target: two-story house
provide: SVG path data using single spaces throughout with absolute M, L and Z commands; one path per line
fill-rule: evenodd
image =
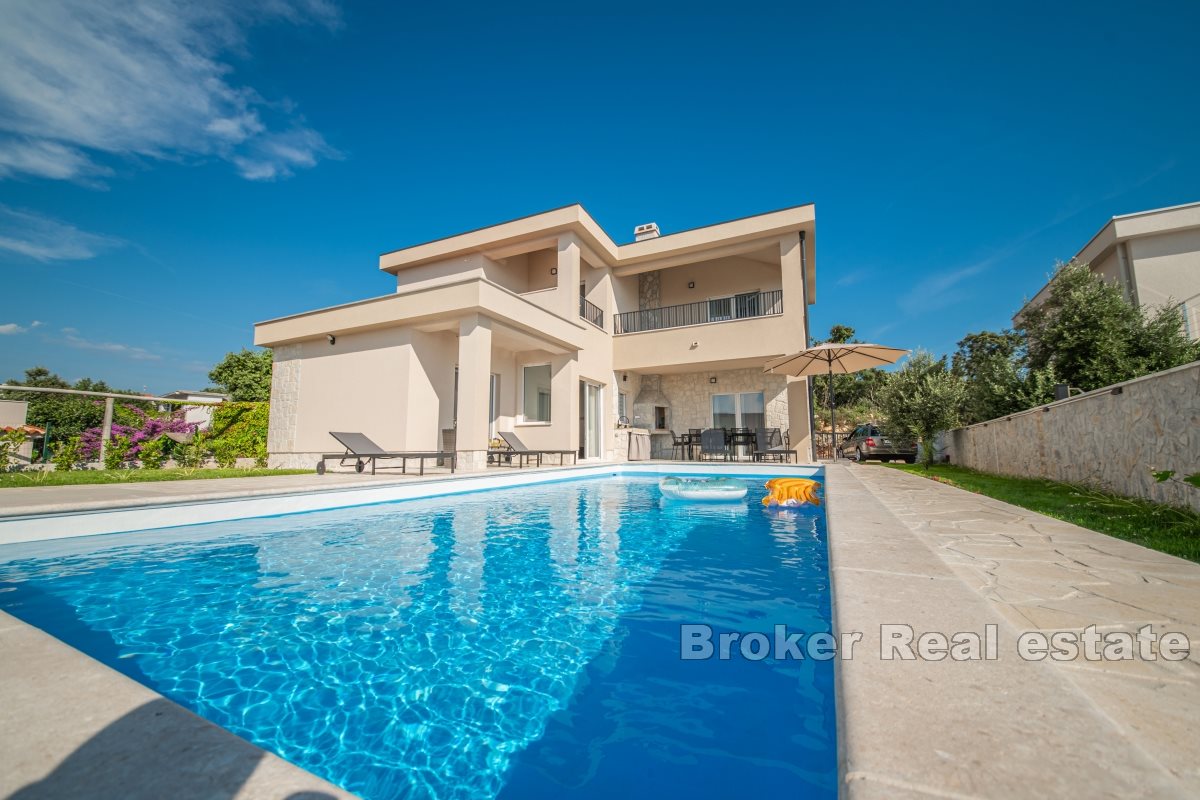
M 767 359 L 804 348 L 807 340 L 807 306 L 815 300 L 814 206 L 810 204 L 661 236 L 653 223 L 637 227 L 634 242 L 617 245 L 580 205 L 572 205 L 380 255 L 379 267 L 396 277 L 396 293 L 267 321 L 255 326 L 255 343 L 274 350 L 269 448 L 273 466 L 312 466 L 318 453 L 337 451 L 329 430 L 360 430 L 389 450 L 423 451 L 456 448 L 462 470 L 483 470 L 489 441 L 500 431 L 515 431 L 530 448 L 571 449 L 587 460 L 618 461 L 626 458 L 618 424 L 651 429 L 655 456 L 671 456 L 669 430 L 716 427 L 775 427 L 790 431 L 790 443 L 805 461 L 811 453 L 807 382 L 762 372 Z

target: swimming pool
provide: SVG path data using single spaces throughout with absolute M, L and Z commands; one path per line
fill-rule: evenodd
M 761 791 L 775 796 L 834 797 L 837 777 L 832 661 L 680 658 L 680 624 L 705 623 L 716 631 L 831 630 L 824 519 L 819 510 L 771 511 L 761 507 L 763 477 L 753 478 L 745 505 L 663 503 L 654 477 L 607 477 L 185 528 L 0 547 L 0 607 L 268 750 L 368 799 L 407 798 L 745 796 Z

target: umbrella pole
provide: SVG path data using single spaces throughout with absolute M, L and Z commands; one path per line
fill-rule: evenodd
M 828 362 L 829 391 L 831 419 L 831 456 L 832 460 L 837 460 L 836 437 L 835 403 L 834 398 L 834 388 L 832 366 L 832 358 Z

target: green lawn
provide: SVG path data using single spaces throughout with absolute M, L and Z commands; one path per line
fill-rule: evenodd
M 934 465 L 927 472 L 921 465 L 887 464 L 887 467 L 929 478 L 997 499 L 1096 531 L 1200 563 L 1200 514 L 1146 501 L 1105 494 L 1081 487 L 1039 479 L 1008 477 L 979 472 L 953 465 Z
M 169 469 L 85 470 L 39 472 L 35 471 L 17 472 L 0 472 L 0 488 L 141 482 L 231 478 L 299 474 L 314 474 L 314 470 L 244 469 L 192 469 L 177 468 Z

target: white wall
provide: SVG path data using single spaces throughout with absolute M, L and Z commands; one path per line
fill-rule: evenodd
M 1185 230 L 1139 238 L 1129 242 L 1139 301 L 1144 306 L 1160 306 L 1169 300 L 1178 303 L 1200 294 L 1200 230 Z

